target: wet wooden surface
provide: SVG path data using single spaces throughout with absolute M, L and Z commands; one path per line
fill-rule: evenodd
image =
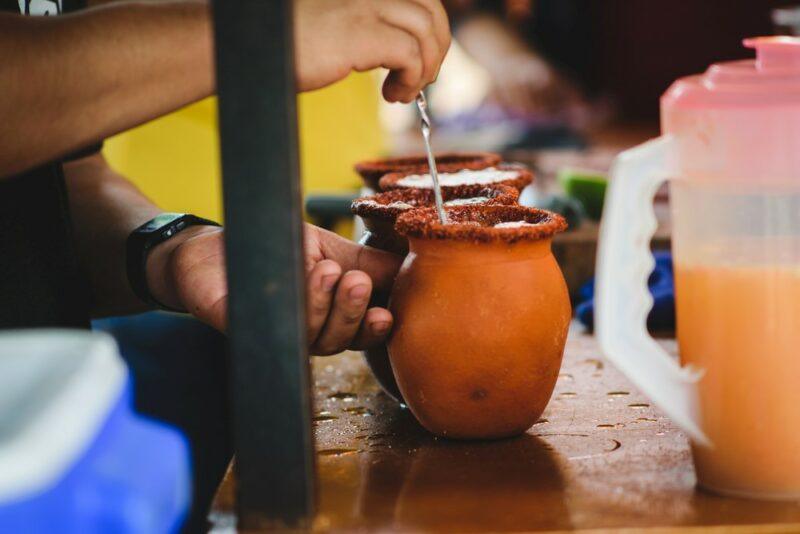
M 800 532 L 800 503 L 760 502 L 726 498 L 696 491 L 687 439 L 616 371 L 603 363 L 593 338 L 574 329 L 570 336 L 561 373 L 552 399 L 542 419 L 520 438 L 489 442 L 456 442 L 434 438 L 418 426 L 411 414 L 379 391 L 359 354 L 351 353 L 313 360 L 319 495 L 315 531 L 577 531 L 587 530 L 652 529 L 656 532 L 710 531 L 717 532 Z M 232 530 L 231 497 L 232 480 L 225 483 L 213 517 L 218 531 Z

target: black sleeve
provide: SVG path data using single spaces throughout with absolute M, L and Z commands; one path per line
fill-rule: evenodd
M 95 154 L 101 151 L 103 147 L 103 142 L 84 148 L 67 155 L 62 161 L 66 162 L 81 159 Z

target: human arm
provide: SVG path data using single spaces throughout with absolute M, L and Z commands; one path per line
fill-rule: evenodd
M 0 133 L 0 179 L 54 159 L 179 108 L 214 93 L 215 84 L 210 6 L 205 0 L 117 1 L 59 17 L 27 17 L 0 12 L 0 116 L 4 119 Z M 318 89 L 339 80 L 354 70 L 361 71 L 383 66 L 392 70 L 383 88 L 388 100 L 410 101 L 422 87 L 434 79 L 449 44 L 450 35 L 446 17 L 438 0 L 295 0 L 296 74 L 298 91 Z
M 367 308 L 372 287 L 389 287 L 402 259 L 390 254 L 364 247 L 308 224 L 305 230 L 308 337 L 311 351 L 317 354 L 332 354 L 347 347 L 359 348 L 373 345 L 385 337 L 392 324 L 391 314 L 383 308 Z M 110 168 L 100 154 L 65 164 L 64 169 L 80 262 L 88 272 L 93 293 L 92 311 L 95 316 L 123 314 L 146 310 L 147 306 L 134 295 L 126 278 L 125 243 L 130 232 L 162 211 L 129 182 Z M 225 331 L 227 314 L 227 288 L 225 269 L 223 231 L 218 227 L 196 226 L 185 230 L 150 251 L 146 267 L 146 278 L 151 294 L 159 301 L 171 307 L 186 310 L 205 322 Z
M 0 64 L 0 115 L 5 119 L 0 134 L 0 176 L 8 176 L 59 157 L 211 94 L 214 86 L 211 58 L 211 31 L 206 1 L 123 2 L 57 17 L 25 17 L 0 13 L 0 49 L 3 60 Z

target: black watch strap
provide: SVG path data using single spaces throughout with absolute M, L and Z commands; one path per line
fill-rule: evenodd
M 144 302 L 161 309 L 182 312 L 186 311 L 171 308 L 156 300 L 152 295 L 147 284 L 146 273 L 146 264 L 150 250 L 156 246 L 170 239 L 185 229 L 192 226 L 220 226 L 218 223 L 189 214 L 175 213 L 163 213 L 154 218 L 137 228 L 128 236 L 126 244 L 126 265 L 129 284 L 135 295 Z

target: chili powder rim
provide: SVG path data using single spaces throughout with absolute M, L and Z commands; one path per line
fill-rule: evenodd
M 515 243 L 522 241 L 536 241 L 549 238 L 567 229 L 567 223 L 561 215 L 545 210 L 517 205 L 499 205 L 485 206 L 461 206 L 446 208 L 449 224 L 441 225 L 435 208 L 421 208 L 408 211 L 400 216 L 395 225 L 395 230 L 401 235 L 415 238 L 465 241 L 478 243 L 497 242 Z M 533 225 L 508 228 L 494 228 L 496 223 L 524 221 Z
M 395 221 L 401 215 L 413 209 L 425 209 L 434 205 L 434 194 L 433 189 L 403 188 L 358 198 L 351 203 L 351 212 L 361 217 L 367 218 L 371 217 Z M 458 199 L 463 199 L 488 196 L 489 200 L 479 205 L 513 205 L 517 203 L 519 196 L 519 191 L 512 187 L 501 184 L 471 184 L 449 188 L 443 192 L 443 200 L 447 202 Z M 402 202 L 410 204 L 410 208 L 391 206 L 395 202 Z

